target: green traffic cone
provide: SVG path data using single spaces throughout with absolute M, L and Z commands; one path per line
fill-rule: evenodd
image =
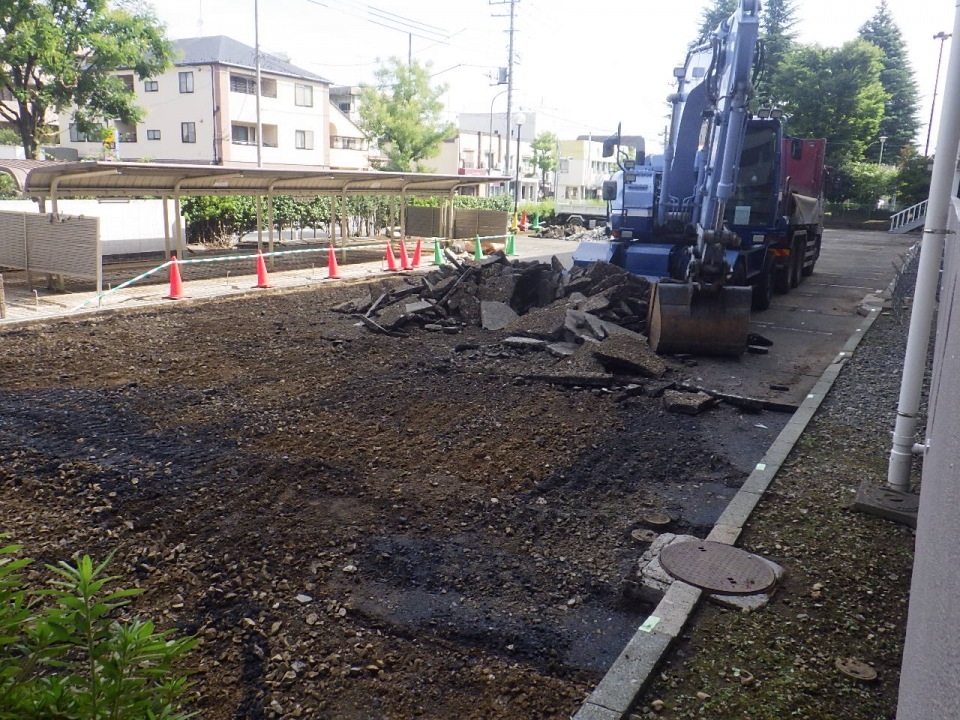
M 480 236 L 476 234 L 475 240 L 474 259 L 479 261 L 484 259 L 484 257 L 480 241 Z
M 439 239 L 435 240 L 433 265 L 440 266 L 445 265 L 440 245 Z
M 515 248 L 515 235 L 512 233 L 508 235 L 506 246 L 506 256 L 516 256 L 517 254 Z
M 530 227 L 534 232 L 539 232 L 540 228 L 540 223 L 539 214 L 538 212 L 534 214 L 533 222 Z

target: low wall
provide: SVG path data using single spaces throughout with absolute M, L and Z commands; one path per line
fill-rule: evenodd
M 100 221 L 101 251 L 104 256 L 160 252 L 165 253 L 163 209 L 162 201 L 158 199 L 121 201 L 111 200 L 106 201 L 66 199 L 58 201 L 58 211 L 61 216 L 96 218 Z M 38 204 L 31 200 L 0 201 L 0 211 L 13 212 L 38 213 Z M 175 235 L 174 205 L 170 201 L 169 206 L 170 236 L 172 245 Z M 49 212 L 51 208 L 49 201 L 45 208 Z

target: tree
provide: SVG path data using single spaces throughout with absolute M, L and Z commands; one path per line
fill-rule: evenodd
M 880 0 L 876 13 L 859 30 L 860 38 L 877 46 L 883 53 L 880 81 L 889 96 L 877 135 L 886 137 L 886 148 L 895 152 L 913 143 L 919 129 L 918 108 L 919 98 L 917 85 L 900 30 L 891 17 L 886 0 Z M 867 158 L 877 160 L 880 147 L 879 143 L 869 149 Z
M 96 132 L 102 119 L 117 119 L 133 124 L 142 118 L 142 110 L 135 105 L 133 94 L 114 71 L 128 67 L 141 79 L 157 75 L 170 65 L 171 48 L 162 27 L 151 13 L 130 2 L 109 8 L 106 0 L 8 0 L 4 5 L 0 51 L 0 86 L 11 93 L 15 109 L 0 104 L 0 116 L 17 128 L 27 158 L 36 158 L 38 147 L 47 132 L 46 119 L 48 111 L 59 112 L 73 106 L 77 107 L 75 119 L 80 132 Z
M 760 33 L 763 41 L 763 71 L 757 92 L 763 101 L 774 105 L 779 101 L 778 81 L 779 71 L 785 58 L 794 45 L 796 33 L 792 31 L 797 22 L 793 0 L 767 0 L 762 12 Z
M 430 87 L 429 63 L 421 66 L 417 61 L 408 66 L 395 56 L 376 71 L 376 86 L 362 85 L 359 105 L 360 127 L 378 142 L 388 159 L 385 169 L 406 172 L 414 169 L 418 172 L 425 171 L 422 161 L 438 154 L 442 142 L 457 133 L 455 125 L 441 122 L 442 104 L 440 99 L 447 86 Z
M 791 134 L 802 137 L 827 137 L 827 163 L 836 166 L 849 161 L 861 160 L 868 145 L 876 139 L 888 95 L 880 82 L 879 75 L 882 68 L 882 52 L 873 44 L 855 39 L 838 48 L 825 48 L 814 45 L 799 46 L 786 57 L 779 72 L 781 105 L 790 119 Z
M 704 8 L 701 12 L 701 23 L 698 32 L 697 40 L 692 46 L 698 45 L 704 42 L 718 26 L 722 22 L 736 11 L 739 5 L 739 0 L 712 0 L 712 5 Z
M 533 165 L 540 170 L 540 176 L 541 193 L 547 184 L 547 173 L 556 170 L 558 163 L 557 151 L 559 140 L 554 133 L 546 131 L 538 134 L 531 144 L 533 155 Z
M 927 157 L 919 154 L 913 145 L 909 145 L 901 151 L 898 164 L 898 171 L 896 183 L 897 205 L 902 208 L 910 206 L 929 198 L 933 157 Z

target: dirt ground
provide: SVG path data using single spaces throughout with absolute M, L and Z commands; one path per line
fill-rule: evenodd
M 144 590 L 132 609 L 202 641 L 191 662 L 198 672 L 194 708 L 202 718 L 563 718 L 573 714 L 651 609 L 624 596 L 621 585 L 646 546 L 630 536 L 652 511 L 672 516 L 671 530 L 703 536 L 787 418 L 773 413 L 747 415 L 723 404 L 697 417 L 670 414 L 626 378 L 600 388 L 564 387 L 528 378 L 560 362 L 545 352 L 525 352 L 502 345 L 506 333 L 467 328 L 453 334 L 416 330 L 403 339 L 372 334 L 349 316 L 327 310 L 357 293 L 349 284 L 311 290 L 191 303 L 4 331 L 0 361 L 0 480 L 4 502 L 2 530 L 42 562 L 54 562 L 75 553 L 116 554 L 111 570 Z

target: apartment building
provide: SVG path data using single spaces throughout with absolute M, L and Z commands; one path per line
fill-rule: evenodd
M 562 140 L 559 144 L 558 168 L 556 174 L 556 199 L 561 200 L 574 200 L 595 199 L 600 197 L 603 180 L 609 179 L 610 175 L 617 170 L 615 158 L 602 158 L 603 141 L 589 136 L 580 136 L 575 140 Z
M 175 163 L 256 166 L 258 161 L 256 56 L 254 48 L 222 35 L 174 41 L 174 67 L 158 77 L 140 82 L 133 73 L 118 72 L 145 112 L 143 120 L 135 125 L 113 120 L 110 124 L 116 142 L 105 148 L 99 137 L 86 137 L 73 122 L 72 111 L 60 115 L 61 145 L 75 148 L 81 157 L 102 157 L 105 152 L 120 160 L 150 160 Z M 263 166 L 308 165 L 344 169 L 369 169 L 367 139 L 351 120 L 330 104 L 330 81 L 275 56 L 260 53 L 260 161 Z

